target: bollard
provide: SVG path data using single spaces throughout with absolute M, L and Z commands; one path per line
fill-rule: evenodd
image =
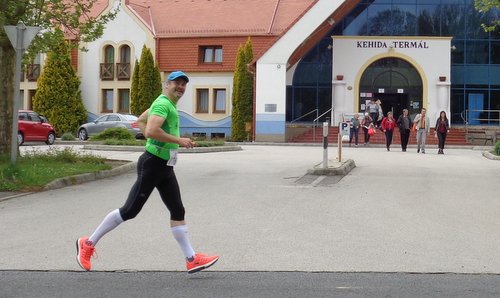
M 328 122 L 323 122 L 323 167 L 324 169 L 328 168 Z

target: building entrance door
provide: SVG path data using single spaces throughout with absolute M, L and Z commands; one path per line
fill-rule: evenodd
M 415 67 L 406 61 L 399 58 L 389 57 L 380 59 L 374 62 L 367 67 L 362 76 L 360 82 L 360 99 L 362 95 L 366 96 L 360 100 L 360 105 L 359 110 L 364 109 L 361 104 L 365 103 L 367 94 L 371 95 L 372 98 L 379 99 L 382 103 L 382 107 L 385 117 L 388 110 L 392 111 L 395 118 L 402 114 L 402 109 L 409 109 L 410 116 L 416 114 L 422 106 L 423 95 L 422 80 Z
M 375 93 L 375 97 L 381 101 L 382 105 L 382 109 L 385 117 L 388 111 L 392 111 L 393 115 L 395 119 L 401 115 L 404 108 L 408 108 L 409 104 L 409 98 L 408 94 L 402 93 Z

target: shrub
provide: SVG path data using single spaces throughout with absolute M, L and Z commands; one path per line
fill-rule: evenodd
M 66 141 L 74 141 L 75 139 L 75 137 L 73 133 L 68 132 L 64 133 L 61 137 L 61 140 Z
M 134 135 L 125 128 L 119 127 L 115 128 L 111 128 L 107 129 L 100 133 L 90 138 L 93 140 L 105 140 L 109 139 L 128 140 L 135 140 L 135 139 Z
M 500 141 L 497 141 L 495 146 L 494 153 L 498 156 L 500 156 Z

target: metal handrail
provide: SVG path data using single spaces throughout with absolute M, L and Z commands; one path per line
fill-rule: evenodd
M 318 109 L 315 109 L 311 111 L 289 122 L 292 123 L 301 119 L 305 117 L 306 116 L 310 115 L 311 113 L 316 112 L 316 116 L 318 113 Z
M 323 117 L 324 115 L 332 111 L 333 108 L 331 108 L 319 116 L 315 119 L 314 118 L 313 122 L 318 122 L 319 118 Z
M 469 125 L 469 120 L 485 121 L 492 122 L 498 122 L 499 127 L 500 125 L 500 110 L 471 110 L 467 109 L 463 111 L 462 110 L 461 116 L 464 121 L 465 121 L 467 127 L 468 123 Z M 479 118 L 470 118 L 470 112 L 478 112 L 482 113 L 483 112 L 487 112 L 490 116 L 491 114 L 489 113 L 497 113 L 498 115 L 497 119 L 483 118 L 477 117 Z M 465 113 L 465 118 L 463 115 L 464 111 Z

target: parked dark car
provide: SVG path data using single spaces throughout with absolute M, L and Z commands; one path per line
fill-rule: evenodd
M 90 136 L 95 135 L 100 133 L 106 129 L 111 128 L 122 127 L 128 129 L 137 139 L 144 138 L 144 137 L 137 123 L 138 117 L 133 115 L 125 114 L 113 113 L 109 113 L 101 116 L 92 122 L 86 123 L 80 126 L 77 133 L 78 139 L 82 140 L 87 140 Z
M 33 111 L 29 110 L 18 110 L 18 145 L 21 145 L 25 142 L 37 142 L 41 141 L 47 143 L 45 144 L 51 145 L 54 143 L 56 136 L 54 128 L 51 124 L 49 124 L 46 118 Z
M 99 116 L 91 112 L 87 111 L 87 124 L 88 122 L 92 122 L 95 121 L 98 117 L 99 119 Z

